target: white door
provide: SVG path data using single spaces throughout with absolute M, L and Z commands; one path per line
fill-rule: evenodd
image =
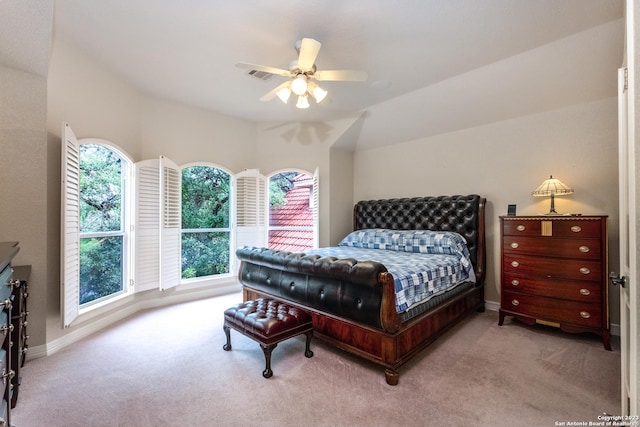
M 618 95 L 619 103 L 619 237 L 620 264 L 617 276 L 611 280 L 620 287 L 620 324 L 621 346 L 621 413 L 625 415 L 638 414 L 638 357 L 639 353 L 637 303 L 638 297 L 635 280 L 636 261 L 635 188 L 635 177 L 633 99 L 628 83 L 627 72 L 627 67 L 619 69 L 619 91 Z

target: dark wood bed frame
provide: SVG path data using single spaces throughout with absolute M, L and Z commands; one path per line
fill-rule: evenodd
M 377 328 L 289 300 L 287 302 L 297 305 L 312 315 L 315 336 L 336 347 L 384 367 L 386 382 L 391 385 L 399 384 L 399 368 L 473 311 L 484 311 L 485 241 L 485 199 L 476 195 L 466 196 L 448 196 L 377 200 L 359 202 L 354 208 L 354 229 L 377 228 L 404 229 L 427 229 L 459 232 L 467 239 L 477 280 L 476 286 L 472 287 L 424 313 L 403 322 L 395 307 L 394 279 L 389 272 L 378 273 L 378 281 L 383 290 L 380 318 L 381 328 Z M 254 288 L 242 280 L 242 265 L 240 276 L 243 285 L 243 297 L 245 301 L 263 297 L 283 299 L 281 295 Z

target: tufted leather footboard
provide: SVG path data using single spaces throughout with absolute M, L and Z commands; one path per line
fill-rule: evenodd
M 390 309 L 383 310 L 385 299 L 385 286 L 391 286 L 386 292 L 393 291 L 393 279 L 381 263 L 369 261 L 361 262 L 351 259 L 341 259 L 258 248 L 245 247 L 237 250 L 237 256 L 242 262 L 239 278 L 244 285 L 263 293 L 300 304 L 305 307 L 341 317 L 390 332 L 397 330 L 400 320 L 394 310 L 385 317 L 381 313 Z M 395 295 L 390 302 L 395 304 Z

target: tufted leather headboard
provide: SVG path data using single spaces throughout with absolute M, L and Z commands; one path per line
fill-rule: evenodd
M 478 283 L 483 283 L 485 267 L 485 251 L 484 209 L 486 200 L 478 195 L 455 195 L 449 196 L 403 198 L 361 201 L 354 206 L 354 230 L 376 228 L 380 228 L 400 230 L 413 230 L 454 231 L 464 236 L 467 242 Z

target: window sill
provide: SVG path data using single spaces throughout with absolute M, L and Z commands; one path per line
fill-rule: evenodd
M 189 279 L 182 280 L 180 284 L 175 288 L 178 290 L 187 290 L 198 289 L 210 286 L 214 288 L 219 287 L 226 286 L 233 283 L 237 283 L 237 278 L 235 274 L 227 273 L 229 274 L 220 275 L 213 277 L 209 277 Z
M 121 291 L 117 294 L 106 298 L 94 303 L 87 303 L 87 305 L 79 308 L 79 315 L 83 315 L 100 309 L 104 307 L 111 306 L 115 303 L 131 296 L 133 293 L 126 291 Z

